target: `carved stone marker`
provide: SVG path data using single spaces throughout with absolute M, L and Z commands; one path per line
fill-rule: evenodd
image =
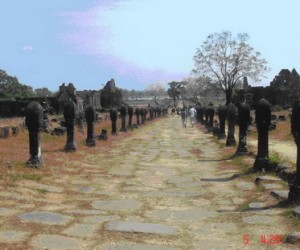
M 94 108 L 92 106 L 88 106 L 85 111 L 85 116 L 87 124 L 87 134 L 86 145 L 92 147 L 96 145 L 96 142 L 94 138 L 94 123 L 96 116 Z
M 208 122 L 209 118 L 209 112 L 208 108 L 210 107 L 205 107 L 204 109 L 205 123 L 204 122 L 205 126 L 207 126 L 209 121 Z
M 102 131 L 100 135 L 98 137 L 99 141 L 100 140 L 106 141 L 108 138 L 107 134 L 107 130 L 103 129 L 102 130 Z
M 229 103 L 227 107 L 227 115 L 228 129 L 228 133 L 227 137 L 226 146 L 235 146 L 236 144 L 235 135 L 234 137 L 235 129 L 235 125 L 237 109 L 235 105 L 233 103 Z
M 126 120 L 127 110 L 125 106 L 122 106 L 120 111 L 122 124 L 121 127 L 120 131 L 125 132 L 127 132 L 126 124 Z
M 298 100 L 293 106 L 291 118 L 291 131 L 295 141 L 297 147 L 297 151 L 296 172 L 296 177 L 293 183 L 290 184 L 290 188 L 288 198 L 289 201 L 299 204 L 300 202 L 300 103 Z
M 44 122 L 43 115 L 43 109 L 41 105 L 37 102 L 33 101 L 28 104 L 28 105 L 25 112 L 26 115 L 25 120 L 26 126 L 28 127 L 29 133 L 29 137 L 30 155 L 29 159 L 26 163 L 26 166 L 31 167 L 42 167 L 44 163 L 43 162 L 41 155 L 40 131 L 43 129 Z
M 258 132 L 258 150 L 256 159 L 254 165 L 254 170 L 258 171 L 262 171 L 263 169 L 270 170 L 271 165 L 269 161 L 269 135 L 268 131 L 271 121 L 271 107 L 270 103 L 266 100 L 265 99 L 261 99 L 258 103 L 256 108 L 255 115 L 256 124 Z
M 158 117 L 161 117 L 162 113 L 161 107 L 157 107 L 158 111 L 157 110 L 158 114 Z M 145 115 L 146 116 L 147 114 L 147 109 Z M 146 119 L 146 117 L 144 118 Z
M 226 138 L 225 129 L 225 124 L 227 112 L 227 107 L 225 106 L 219 106 L 218 112 L 219 120 L 219 125 L 220 127 L 219 132 L 218 139 L 222 139 Z
M 133 108 L 134 107 L 130 106 L 128 108 L 128 114 L 129 118 L 128 123 L 128 128 L 132 128 L 132 122 L 133 112 Z
M 136 108 L 135 112 L 136 118 L 137 126 L 140 126 L 140 109 L 138 108 Z
M 67 141 L 65 146 L 64 149 L 65 152 L 69 152 L 76 151 L 76 145 L 74 137 L 74 130 L 77 107 L 75 103 L 71 100 L 70 100 L 64 104 L 64 115 L 65 123 L 67 130 Z
M 250 110 L 249 106 L 245 103 L 243 103 L 239 106 L 238 110 L 239 122 L 239 142 L 238 147 L 236 153 L 238 155 L 242 155 L 247 153 L 248 152 L 247 145 L 247 130 L 250 123 Z
M 116 109 L 112 108 L 110 110 L 110 117 L 112 124 L 112 135 L 117 135 L 117 131 L 116 124 L 118 116 L 118 113 Z
M 199 110 L 199 115 L 200 123 L 203 124 L 204 124 L 204 107 L 200 107 Z
M 214 118 L 215 110 L 213 106 L 209 106 L 208 108 L 207 106 L 208 119 L 208 123 L 207 125 L 209 130 L 212 130 L 213 126 Z
M 154 118 L 154 108 L 152 107 L 149 108 L 150 116 L 150 120 L 153 120 Z
M 141 120 L 141 124 L 144 125 L 145 123 L 146 110 L 143 108 L 141 108 L 140 111 Z

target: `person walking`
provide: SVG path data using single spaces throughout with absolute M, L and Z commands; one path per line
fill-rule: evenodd
M 188 116 L 188 112 L 186 108 L 187 107 L 183 107 L 181 111 L 182 126 L 185 127 L 186 127 L 186 120 Z
M 191 123 L 192 128 L 194 126 L 196 114 L 197 112 L 195 108 L 191 106 L 189 110 L 189 115 Z

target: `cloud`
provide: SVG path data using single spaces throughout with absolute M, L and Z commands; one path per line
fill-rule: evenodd
M 22 47 L 21 50 L 24 51 L 32 51 L 33 49 L 33 47 L 29 45 L 26 45 Z
M 132 0 L 128 1 L 100 1 L 95 5 L 85 10 L 62 12 L 58 14 L 62 18 L 66 28 L 65 32 L 60 36 L 60 40 L 75 53 L 82 54 L 92 57 L 102 64 L 112 69 L 120 75 L 131 77 L 143 82 L 147 81 L 168 80 L 174 77 L 178 80 L 181 76 L 189 74 L 193 66 L 192 58 L 196 46 L 193 44 L 195 31 L 186 28 L 186 22 L 191 22 L 190 15 L 181 18 L 182 14 L 181 11 L 186 5 L 181 4 L 170 14 L 168 14 L 170 6 L 174 6 L 173 1 L 169 0 L 164 4 L 163 8 L 156 8 L 161 1 L 157 0 L 142 3 L 138 0 Z

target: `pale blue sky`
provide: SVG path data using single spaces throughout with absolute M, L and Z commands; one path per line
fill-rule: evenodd
M 299 23 L 300 1 L 296 0 L 226 0 L 117 0 L 101 0 L 97 1 L 79 0 L 0 0 L 1 5 L 0 24 L 1 35 L 0 58 L 0 68 L 9 74 L 17 77 L 21 83 L 30 85 L 34 88 L 46 87 L 55 92 L 60 84 L 72 82 L 78 90 L 89 89 L 100 89 L 109 79 L 114 78 L 118 87 L 130 89 L 144 89 L 148 84 L 160 82 L 165 84 L 173 80 L 179 81 L 188 76 L 194 66 L 193 57 L 196 51 L 209 34 L 217 32 L 230 31 L 234 34 L 244 32 L 250 35 L 249 44 L 266 59 L 271 70 L 259 84 L 267 85 L 283 67 L 289 69 L 295 68 L 300 74 L 300 32 Z

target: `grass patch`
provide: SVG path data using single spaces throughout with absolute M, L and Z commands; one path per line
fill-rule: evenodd
M 281 216 L 285 217 L 287 221 L 295 227 L 296 227 L 297 230 L 300 230 L 300 218 L 293 213 L 293 208 L 289 208 L 281 214 L 283 215 Z
M 49 193 L 49 191 L 45 189 L 36 189 L 37 192 L 41 194 L 45 194 Z
M 282 158 L 283 157 L 280 157 L 279 153 L 275 152 L 271 152 L 269 155 L 269 159 L 271 163 L 277 165 L 281 162 Z
M 41 176 L 34 173 L 30 174 L 24 173 L 19 173 L 15 174 L 11 174 L 9 175 L 11 179 L 15 181 L 18 180 L 27 180 L 36 181 L 40 181 L 42 177 Z

